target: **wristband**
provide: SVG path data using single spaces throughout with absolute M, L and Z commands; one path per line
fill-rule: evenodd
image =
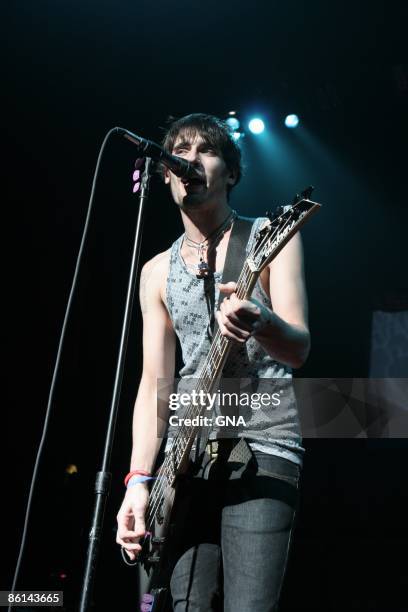
M 127 489 L 137 484 L 147 482 L 155 479 L 155 477 L 149 476 L 137 475 L 133 475 L 129 480 L 127 485 Z
M 150 472 L 143 470 L 133 470 L 128 473 L 125 478 L 124 481 L 126 487 L 131 477 L 135 475 L 146 476 L 146 477 L 151 475 Z

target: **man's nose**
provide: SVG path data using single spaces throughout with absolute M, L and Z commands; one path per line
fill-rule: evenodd
M 200 163 L 200 157 L 198 149 L 194 148 L 192 148 L 186 153 L 185 158 L 186 160 L 192 163 Z

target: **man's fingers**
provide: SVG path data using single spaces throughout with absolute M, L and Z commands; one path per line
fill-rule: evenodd
M 254 322 L 260 319 L 260 311 L 258 310 L 249 310 L 245 308 L 239 308 L 239 309 L 235 311 L 235 315 L 237 316 L 239 320 L 245 322 L 245 323 L 250 325 Z
M 224 326 L 231 332 L 235 335 L 239 337 L 248 337 L 248 333 L 252 331 L 251 325 L 245 322 L 240 320 L 236 313 L 226 304 L 221 304 L 221 321 Z
M 126 551 L 128 550 L 124 549 L 125 552 L 131 561 L 134 561 L 136 558 L 136 554 L 131 551 Z
M 260 307 L 256 304 L 249 300 L 241 300 L 234 294 L 230 297 L 231 307 L 240 315 L 244 315 L 250 317 L 256 317 L 260 315 L 261 311 Z
M 223 320 L 224 324 L 232 331 L 235 330 L 228 326 L 228 323 L 232 324 L 236 330 L 244 331 L 247 332 L 251 332 L 253 329 L 253 322 L 257 318 L 253 319 L 242 317 L 240 317 L 237 313 L 233 312 L 225 313 L 225 317 Z
M 238 334 L 234 333 L 234 329 L 239 329 L 234 327 L 231 323 L 224 324 L 221 312 L 217 310 L 216 315 L 220 331 L 222 335 L 241 344 L 245 342 L 251 333 L 239 330 L 242 333 Z M 226 326 L 226 324 L 229 324 L 230 328 L 229 330 Z
M 147 506 L 148 492 L 143 489 L 138 489 L 135 487 L 127 490 L 127 492 L 121 507 L 117 515 L 117 523 L 118 527 L 116 537 L 116 541 L 126 553 L 130 560 L 135 560 L 142 548 L 140 541 L 146 535 L 145 512 Z
M 125 551 L 130 559 L 130 560 L 134 560 L 139 553 L 142 549 L 142 545 L 139 540 L 145 536 L 145 530 L 130 530 L 121 528 L 123 529 L 118 529 L 116 541 Z
M 257 318 L 261 314 L 261 310 L 259 306 L 251 301 L 247 300 L 240 300 L 234 292 L 229 298 L 225 298 L 221 303 L 226 313 L 233 312 L 240 316 L 244 316 L 250 318 Z
M 142 546 L 140 544 L 136 543 L 134 544 L 126 542 L 119 540 L 117 540 L 117 542 L 122 548 L 125 552 L 131 561 L 135 560 L 141 551 L 142 550 Z
M 251 322 L 239 317 L 236 313 L 231 313 L 227 316 L 227 320 L 235 326 L 236 328 L 241 330 L 242 331 L 252 332 L 253 327 Z
M 253 331 L 253 323 L 259 319 L 259 312 L 255 311 L 249 311 L 245 308 L 240 308 L 236 309 L 232 303 L 231 305 L 227 299 L 220 304 L 220 309 L 222 316 L 222 321 L 228 328 L 228 329 L 236 334 L 238 329 L 249 333 Z M 229 322 L 234 325 L 235 330 L 226 324 Z
M 132 515 L 128 513 L 122 513 L 120 512 L 117 517 L 118 525 L 116 542 L 125 548 L 140 550 L 139 540 L 144 536 L 146 531 L 145 526 L 144 515 L 140 514 Z
M 236 338 L 240 340 L 244 340 L 244 341 L 248 339 L 252 331 L 252 328 L 246 329 L 242 329 L 242 327 L 239 327 L 235 325 L 234 324 L 231 320 L 227 319 L 224 322 L 225 328 Z
M 143 548 L 139 542 L 129 542 L 120 538 L 117 538 L 117 543 L 123 547 L 125 549 L 129 551 L 139 551 Z
M 237 283 L 233 282 L 229 282 L 227 283 L 218 283 L 218 286 L 221 293 L 224 293 L 229 295 L 235 292 Z
M 118 529 L 117 533 L 119 537 L 123 539 L 126 538 L 135 538 L 140 537 L 141 533 L 140 530 L 136 531 L 137 530 Z M 144 532 L 143 530 L 142 534 L 142 536 Z
M 146 532 L 145 530 L 141 531 L 124 531 L 118 530 L 116 540 L 118 544 L 123 544 L 125 542 L 132 544 L 133 543 L 138 543 L 141 538 L 143 538 Z

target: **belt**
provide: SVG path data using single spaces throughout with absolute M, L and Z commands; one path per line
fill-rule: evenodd
M 218 456 L 219 441 L 217 440 L 212 440 L 207 442 L 207 444 L 205 448 L 206 453 L 212 458 L 210 459 L 216 459 Z
M 244 438 L 222 438 L 224 439 L 212 440 L 207 441 L 206 450 L 211 459 L 224 458 L 230 461 L 236 461 L 242 463 L 247 463 L 252 457 L 252 453 Z

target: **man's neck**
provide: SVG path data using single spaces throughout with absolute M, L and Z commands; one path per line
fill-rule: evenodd
M 230 214 L 232 210 L 226 201 L 225 204 L 209 209 L 181 210 L 182 219 L 184 226 L 186 235 L 194 242 L 202 242 L 224 222 Z

